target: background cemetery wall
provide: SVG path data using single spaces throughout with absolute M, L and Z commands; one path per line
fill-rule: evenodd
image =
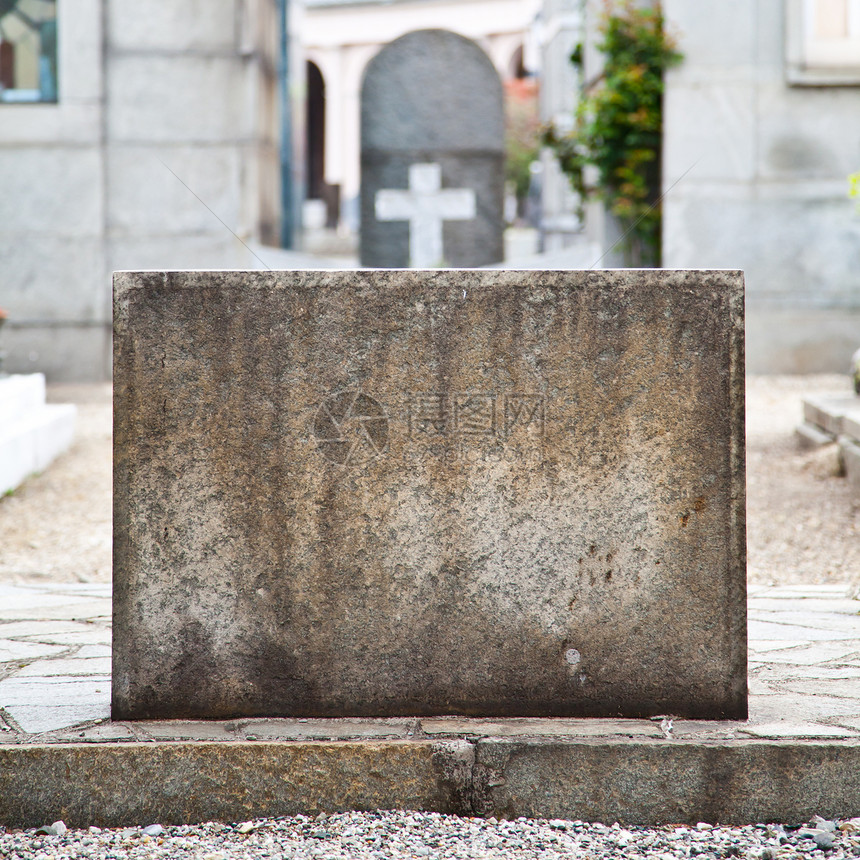
M 665 103 L 664 187 L 669 189 L 664 205 L 664 265 L 668 267 L 724 267 L 745 269 L 747 289 L 747 364 L 752 372 L 844 371 L 860 340 L 860 218 L 847 196 L 847 175 L 860 169 L 860 78 L 852 85 L 793 85 L 790 52 L 801 4 L 774 0 L 733 0 L 703 8 L 686 0 L 666 0 L 663 6 L 686 60 L 668 75 Z
M 102 43 L 104 31 L 102 0 L 75 0 L 73 14 L 65 15 L 61 4 L 58 38 L 58 73 L 61 93 L 57 104 L 1 104 L 0 111 L 0 258 L 2 265 L 0 304 L 9 315 L 0 346 L 8 353 L 3 368 L 12 371 L 46 370 L 54 377 L 68 369 L 77 378 L 104 378 L 110 357 L 108 284 L 104 238 L 105 221 L 104 100 Z
M 255 267 L 257 261 L 217 218 L 246 241 L 275 241 L 279 231 L 280 191 L 277 106 L 278 0 L 154 0 L 146 5 L 130 0 L 75 0 L 74 5 L 60 4 L 58 13 L 59 103 L 0 106 L 0 182 L 0 254 L 5 262 L 0 304 L 10 316 L 1 342 L 8 355 L 3 368 L 12 372 L 42 371 L 53 381 L 108 379 L 111 356 L 110 272 L 117 269 Z

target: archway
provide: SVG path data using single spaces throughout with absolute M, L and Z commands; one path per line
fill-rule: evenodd
M 306 69 L 307 90 L 306 125 L 306 164 L 307 198 L 311 200 L 322 200 L 326 207 L 326 227 L 336 227 L 339 213 L 338 187 L 327 184 L 325 180 L 325 149 L 326 139 L 325 116 L 325 81 L 319 68 L 313 61 L 308 61 Z
M 514 52 L 509 62 L 507 79 L 517 79 L 521 80 L 529 77 L 529 73 L 524 64 L 524 46 L 520 45 Z

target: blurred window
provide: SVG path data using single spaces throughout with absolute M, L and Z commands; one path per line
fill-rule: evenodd
M 860 68 L 860 0 L 806 0 L 804 11 L 804 49 L 806 63 L 809 67 L 824 68 Z
M 0 0 L 0 103 L 11 103 L 56 102 L 58 90 L 57 81 L 57 29 L 56 0 Z

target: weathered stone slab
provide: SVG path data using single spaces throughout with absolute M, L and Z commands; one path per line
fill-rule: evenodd
M 45 404 L 46 388 L 44 375 L 40 373 L 0 376 L 0 495 L 19 486 L 28 476 L 41 472 L 60 454 L 66 450 L 73 441 L 77 410 L 73 404 Z
M 804 418 L 806 422 L 836 437 L 843 432 L 842 423 L 845 416 L 860 405 L 860 397 L 852 395 L 833 395 L 829 396 L 809 396 L 803 399 Z
M 115 277 L 115 496 L 113 712 L 114 718 L 440 715 L 744 717 L 746 713 L 744 470 L 743 280 L 739 272 L 356 271 L 116 273 Z
M 361 265 L 390 267 L 481 266 L 499 262 L 503 257 L 504 120 L 501 82 L 489 58 L 477 44 L 457 34 L 442 30 L 425 30 L 406 34 L 383 48 L 369 64 L 362 86 L 361 121 Z

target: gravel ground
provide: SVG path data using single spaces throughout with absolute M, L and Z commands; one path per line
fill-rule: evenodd
M 802 397 L 812 394 L 850 394 L 852 388 L 849 376 L 819 375 L 791 377 L 750 377 L 747 382 L 747 505 L 748 581 L 760 584 L 786 584 L 858 581 L 860 568 L 860 498 L 854 495 L 843 477 L 839 477 L 839 460 L 836 444 L 814 451 L 801 451 L 793 432 L 802 419 Z
M 0 833 L 0 856 L 12 860 L 85 857 L 101 860 L 123 860 L 135 858 L 199 858 L 203 860 L 247 860 L 261 858 L 276 860 L 341 860 L 384 860 L 388 858 L 507 858 L 518 860 L 565 858 L 650 858 L 654 860 L 695 857 L 708 858 L 803 858 L 813 854 L 835 858 L 860 856 L 860 818 L 842 822 L 819 819 L 800 827 L 759 824 L 745 827 L 669 826 L 656 828 L 609 826 L 572 821 L 520 819 L 500 821 L 411 812 L 353 812 L 310 818 L 303 816 L 258 820 L 229 825 L 214 823 L 164 828 L 155 823 L 142 828 L 69 830 L 58 836 L 46 836 L 34 830 Z M 60 821 L 52 827 L 62 832 L 65 826 Z
M 832 375 L 796 377 L 751 377 L 747 386 L 748 542 L 748 572 L 751 583 L 780 584 L 835 582 L 860 578 L 860 500 L 853 497 L 844 479 L 836 476 L 836 446 L 816 452 L 800 452 L 793 433 L 802 416 L 801 399 L 805 394 L 850 391 L 849 377 Z M 53 402 L 75 402 L 79 408 L 78 436 L 71 450 L 59 458 L 44 474 L 31 478 L 12 495 L 0 500 L 0 581 L 109 581 L 111 570 L 111 395 L 109 385 L 93 386 L 53 386 L 48 393 Z

